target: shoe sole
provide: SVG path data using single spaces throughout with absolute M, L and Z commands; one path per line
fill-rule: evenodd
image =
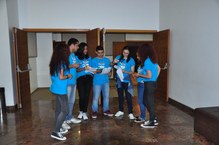
M 125 116 L 124 115 L 124 114 L 120 115 L 115 115 L 115 117 Z
M 92 116 L 92 119 L 97 119 L 97 116 Z
M 109 115 L 109 114 L 104 113 L 104 116 L 113 117 L 113 114 Z
M 144 121 L 133 121 L 136 123 L 142 123 L 146 121 Z
M 67 139 L 66 137 L 60 138 L 53 135 L 51 135 L 51 137 L 58 140 L 63 141 Z
M 143 124 L 139 125 L 143 128 L 147 128 L 152 129 L 156 127 L 154 126 L 146 126 Z
M 70 122 L 73 124 L 78 124 L 82 122 L 80 121 L 76 122 Z

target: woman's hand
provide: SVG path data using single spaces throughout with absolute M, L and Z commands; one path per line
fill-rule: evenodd
M 138 73 L 133 73 L 132 75 L 137 78 L 138 77 L 141 75 Z
M 72 79 L 72 75 L 70 74 L 68 74 L 67 77 L 68 79 Z
M 74 64 L 72 64 L 70 68 L 77 68 L 81 65 L 77 63 L 76 63 Z
M 114 59 L 113 63 L 115 64 L 119 62 L 119 60 L 118 59 Z

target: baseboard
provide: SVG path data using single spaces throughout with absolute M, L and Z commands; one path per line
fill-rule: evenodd
M 177 101 L 170 98 L 168 99 L 168 103 L 169 103 L 182 111 L 192 116 L 193 118 L 194 116 L 194 109 L 191 108 Z
M 13 113 L 17 111 L 18 109 L 17 104 L 13 106 L 6 106 L 6 112 L 9 113 Z

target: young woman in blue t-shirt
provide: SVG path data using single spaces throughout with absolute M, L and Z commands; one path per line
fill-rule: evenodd
M 86 43 L 83 42 L 79 44 L 79 48 L 76 54 L 77 63 L 81 64 L 80 65 L 77 69 L 77 85 L 79 97 L 79 104 L 80 112 L 78 116 L 78 120 L 79 119 L 87 120 L 88 119 L 87 112 L 89 100 L 90 93 L 92 86 L 93 79 L 93 75 L 91 72 L 87 71 L 86 71 L 91 65 L 91 58 L 88 54 L 88 47 Z
M 68 46 L 65 44 L 58 44 L 54 49 L 50 63 L 49 68 L 50 66 L 50 71 L 51 81 L 52 83 L 50 87 L 50 91 L 52 92 L 55 97 L 56 102 L 55 121 L 55 125 L 54 130 L 51 135 L 51 137 L 56 139 L 59 140 L 67 140 L 65 139 L 67 138 L 62 135 L 68 131 L 68 130 L 62 128 L 62 125 L 68 112 L 68 106 L 67 87 L 67 80 L 72 78 L 72 76 L 73 75 L 69 74 L 69 67 L 68 69 L 69 64 L 68 57 L 69 57 L 69 53 Z
M 130 56 L 130 51 L 128 46 L 127 46 L 123 48 L 122 53 L 122 54 L 118 56 L 114 59 L 114 63 L 116 64 L 117 68 L 122 70 L 122 74 L 123 78 L 122 81 L 118 74 L 116 76 L 116 85 L 118 94 L 119 102 L 119 110 L 115 115 L 116 117 L 123 116 L 124 114 L 124 107 L 123 109 L 124 101 L 124 93 L 125 91 L 125 96 L 127 100 L 128 111 L 129 115 L 128 114 L 129 119 L 135 119 L 133 112 L 132 99 L 133 91 L 131 79 L 131 75 L 134 73 L 135 63 L 134 59 Z
M 139 95 L 139 103 L 141 110 L 141 114 L 146 114 L 145 109 L 142 108 L 142 103 L 148 109 L 150 117 L 149 121 L 145 121 L 145 123 L 141 124 L 141 127 L 146 128 L 154 128 L 156 124 L 157 126 L 158 124 L 158 122 L 156 118 L 155 111 L 154 95 L 156 88 L 156 84 L 158 76 L 160 72 L 160 68 L 158 64 L 158 62 L 157 55 L 155 50 L 151 45 L 145 44 L 140 48 L 138 50 L 137 55 L 140 60 L 141 63 L 140 66 L 142 70 L 140 72 L 133 74 L 136 78 L 137 76 L 139 82 L 138 85 L 141 85 L 142 88 L 142 81 L 144 83 L 143 90 L 143 94 L 141 89 L 138 90 Z

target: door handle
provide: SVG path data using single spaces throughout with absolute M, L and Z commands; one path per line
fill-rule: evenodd
M 167 70 L 168 68 L 168 63 L 166 62 L 162 68 L 161 66 L 161 70 Z
M 16 71 L 19 73 L 22 73 L 31 71 L 32 69 L 30 65 L 31 64 L 27 64 L 27 69 L 25 70 L 21 70 L 18 64 L 16 67 Z

